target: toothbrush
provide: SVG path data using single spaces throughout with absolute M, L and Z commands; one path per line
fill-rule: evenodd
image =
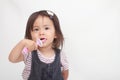
M 39 47 L 42 47 L 43 45 L 42 41 L 39 39 L 38 38 L 36 42 Z
M 42 47 L 43 45 L 42 41 L 39 39 L 38 38 L 36 42 L 38 46 Z M 24 47 L 22 51 L 23 54 L 27 54 L 28 52 L 28 48 L 26 47 Z

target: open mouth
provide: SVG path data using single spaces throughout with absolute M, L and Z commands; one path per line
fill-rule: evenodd
M 40 38 L 40 40 L 44 40 L 46 38 Z
M 40 38 L 41 41 L 44 42 L 46 41 L 46 38 Z
M 38 46 L 42 47 L 45 42 L 47 39 L 45 38 L 39 38 L 41 39 L 37 39 L 37 41 L 36 41 Z

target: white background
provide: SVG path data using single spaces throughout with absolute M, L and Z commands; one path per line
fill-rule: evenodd
M 10 51 L 20 40 L 24 38 L 24 34 L 27 21 L 28 17 L 34 12 L 36 11 L 45 9 L 50 10 L 56 13 L 60 21 L 61 26 L 63 33 L 65 37 L 65 42 L 64 49 L 68 58 L 70 69 L 69 80 L 120 80 L 120 0 L 0 0 L 0 80 L 22 80 L 22 76 L 21 75 L 24 67 L 24 63 L 22 62 L 14 64 L 9 62 L 8 60 L 8 56 Z

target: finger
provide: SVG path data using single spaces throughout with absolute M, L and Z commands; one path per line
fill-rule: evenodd
M 37 50 L 38 49 L 38 45 L 36 44 L 35 43 L 34 50 Z

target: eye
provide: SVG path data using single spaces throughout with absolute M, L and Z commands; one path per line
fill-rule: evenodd
M 39 31 L 39 28 L 33 28 L 34 33 L 35 32 Z
M 48 30 L 49 28 L 50 27 L 45 27 L 45 30 Z

